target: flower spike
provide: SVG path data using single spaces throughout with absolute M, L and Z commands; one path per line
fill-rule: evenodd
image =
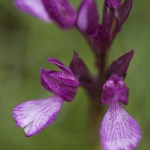
M 127 104 L 128 100 L 128 90 L 123 81 L 123 79 L 116 75 L 112 75 L 106 82 L 103 87 L 102 100 L 103 104 L 109 104 L 109 108 L 103 119 L 100 130 L 100 133 L 102 145 L 103 150 L 133 150 L 138 144 L 141 139 L 141 132 L 139 124 L 138 124 L 134 118 L 133 118 L 122 108 L 121 103 Z

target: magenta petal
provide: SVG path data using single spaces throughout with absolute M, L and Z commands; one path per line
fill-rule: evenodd
M 48 58 L 48 61 L 54 64 L 58 67 L 66 74 L 71 75 L 69 76 L 74 76 L 71 70 L 67 67 L 61 62 L 57 59 L 55 58 Z
M 110 104 L 114 102 L 121 102 L 126 105 L 128 104 L 128 97 L 129 91 L 125 84 L 126 83 L 124 83 L 122 78 L 115 74 L 113 75 L 107 80 L 103 86 L 102 99 L 102 103 L 105 104 Z
M 13 116 L 16 122 L 16 125 L 22 128 L 24 128 L 24 130 L 26 134 L 26 136 L 32 136 L 36 134 L 49 125 L 50 125 L 50 123 L 54 121 L 63 103 L 63 100 L 60 98 L 56 96 L 54 96 L 52 97 L 39 100 L 32 100 L 24 102 L 16 106 L 13 111 Z
M 134 54 L 134 50 L 131 50 L 125 54 L 124 55 L 120 57 L 111 64 L 108 68 L 106 74 L 106 75 L 108 79 L 111 75 L 116 74 L 121 77 L 125 78 L 129 65 L 132 59 Z
M 44 4 L 43 6 L 42 0 L 15 0 L 14 2 L 17 7 L 18 8 L 23 11 L 28 13 L 40 19 L 45 21 L 50 22 L 51 20 L 46 10 L 45 9 Z
M 76 23 L 78 28 L 83 32 L 87 33 L 89 35 L 94 36 L 98 34 L 99 30 L 99 20 L 98 11 L 96 5 L 96 1 L 94 0 L 83 0 L 79 8 L 77 16 L 77 23 Z
M 52 18 L 58 25 L 59 26 L 64 29 L 68 29 L 74 26 L 76 19 L 76 12 L 74 8 L 68 1 L 69 0 L 42 0 L 45 7 L 49 14 L 50 18 Z
M 102 145 L 103 150 L 133 150 L 138 144 L 141 139 L 141 131 L 138 123 L 125 111 L 119 103 L 114 103 L 112 104 L 111 104 L 108 110 L 103 119 L 100 131 L 100 133 Z
M 54 93 L 58 96 L 62 98 L 64 100 L 68 101 L 72 101 L 77 92 L 78 87 L 79 83 L 77 79 L 75 77 L 71 70 L 58 60 L 55 58 L 48 58 L 48 61 L 54 64 L 62 70 L 60 71 L 47 70 L 41 69 L 41 85 L 46 89 L 53 92 Z

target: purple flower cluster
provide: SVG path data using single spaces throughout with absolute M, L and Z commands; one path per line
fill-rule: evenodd
M 44 128 L 48 126 L 50 123 L 54 121 L 56 117 L 59 112 L 64 101 L 72 101 L 77 91 L 78 87 L 78 81 L 74 76 L 71 70 L 58 60 L 54 58 L 48 58 L 48 61 L 54 64 L 62 70 L 62 72 L 60 71 L 47 70 L 41 69 L 41 85 L 46 89 L 51 92 L 55 94 L 53 97 L 46 98 L 38 100 L 30 100 L 22 103 L 16 106 L 13 111 L 13 116 L 16 122 L 16 125 L 24 129 L 26 136 L 32 136 L 36 134 Z
M 57 59 L 53 58 L 48 58 L 48 61 L 52 63 L 62 70 L 58 71 L 41 69 L 41 85 L 47 90 L 55 94 L 53 97 L 37 100 L 30 100 L 22 103 L 16 106 L 13 111 L 13 116 L 16 122 L 16 125 L 24 129 L 26 136 L 32 136 L 36 134 L 55 120 L 56 117 L 59 112 L 64 101 L 72 101 L 76 94 L 79 86 L 82 86 L 87 92 L 93 103 L 97 104 L 101 107 L 99 101 L 100 97 L 103 105 L 110 105 L 102 121 L 100 131 L 99 130 L 103 150 L 131 150 L 137 147 L 138 144 L 141 139 L 141 132 L 139 124 L 123 109 L 122 104 L 128 105 L 128 100 L 129 90 L 123 81 L 126 76 L 128 67 L 134 53 L 133 49 L 117 59 L 106 69 L 105 64 L 108 51 L 113 41 L 128 17 L 132 6 L 132 0 L 124 0 L 124 3 L 119 0 L 104 0 L 102 19 L 100 24 L 96 0 L 82 0 L 80 5 L 77 10 L 66 0 L 15 0 L 15 4 L 19 9 L 48 22 L 54 22 L 63 29 L 69 29 L 73 27 L 80 31 L 87 41 L 91 48 L 95 56 L 96 62 L 96 66 L 98 73 L 96 77 L 92 76 L 82 59 L 78 57 L 77 53 L 74 54 L 69 67 L 67 67 Z

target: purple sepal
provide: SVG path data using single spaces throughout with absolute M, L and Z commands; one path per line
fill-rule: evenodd
M 49 22 L 51 22 L 51 19 L 48 14 L 42 2 L 42 0 L 14 0 L 14 3 L 19 10 L 20 8 L 20 10 L 25 12 L 42 20 Z
M 66 0 L 42 0 L 44 5 L 46 9 L 49 14 L 50 18 L 52 18 L 61 28 L 66 29 L 73 27 L 75 25 L 76 17 L 76 12 L 73 6 Z
M 57 96 L 53 96 L 53 97 L 37 100 L 32 100 L 24 102 L 16 106 L 13 111 L 13 116 L 16 122 L 16 125 L 19 127 L 23 128 L 25 132 L 27 137 L 33 136 L 34 135 L 38 133 L 43 129 L 52 123 L 55 119 L 60 110 L 64 100 Z
M 100 133 L 102 145 L 102 149 L 105 150 L 132 150 L 137 147 L 137 146 L 141 139 L 141 132 L 140 127 L 136 120 L 129 115 L 122 107 L 118 102 L 110 104 L 110 106 L 106 114 L 105 115 L 101 125 Z
M 100 34 L 99 32 L 100 36 L 99 34 L 100 38 L 100 43 L 101 43 L 100 45 L 101 53 L 106 53 L 110 45 L 111 37 L 111 30 L 113 19 L 114 11 L 112 10 L 108 11 L 107 5 L 107 1 L 105 0 L 104 3 L 103 10 L 103 14 L 102 23 L 100 27 Z
M 114 102 L 118 102 L 122 103 L 126 105 L 128 104 L 128 97 L 129 91 L 124 82 L 123 83 L 123 79 L 115 74 L 109 78 L 103 86 L 102 99 L 102 103 L 105 104 L 110 104 Z
M 53 92 L 58 96 L 65 100 L 70 101 L 72 101 L 74 97 L 76 94 L 78 87 L 78 81 L 73 74 L 72 71 L 59 61 L 57 59 L 53 58 L 48 58 L 48 61 L 54 64 L 59 67 L 62 71 L 63 72 L 58 71 L 48 70 L 41 69 L 41 85 L 46 89 Z
M 99 21 L 98 11 L 96 5 L 96 1 L 94 0 L 83 0 L 78 10 L 77 16 L 77 20 L 76 23 L 79 30 L 87 34 L 92 36 L 96 36 L 98 34 L 99 30 L 99 23 L 98 19 Z
M 127 19 L 130 13 L 132 6 L 132 4 L 133 0 L 125 0 L 121 6 L 118 10 L 118 24 L 116 28 L 116 33 L 115 34 L 119 32 L 122 26 Z
M 134 50 L 132 50 L 122 56 L 120 57 L 111 64 L 108 69 L 106 73 L 107 79 L 111 76 L 111 75 L 116 74 L 121 77 L 125 78 L 128 67 L 131 60 L 134 54 Z
M 88 85 L 92 84 L 93 80 L 92 82 L 92 78 L 89 72 L 89 71 L 86 66 L 82 59 L 77 56 L 79 55 L 75 52 L 74 51 L 74 55 L 69 67 L 74 74 L 78 80 L 80 84 L 80 86 L 90 86 Z
M 107 4 L 109 8 L 118 9 L 119 8 L 121 4 L 121 0 L 107 0 Z

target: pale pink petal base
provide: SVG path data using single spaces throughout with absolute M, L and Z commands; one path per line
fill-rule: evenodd
M 24 102 L 16 106 L 13 111 L 13 116 L 16 122 L 16 125 L 22 128 L 24 128 L 24 130 L 26 134 L 26 136 L 32 136 L 36 134 L 44 128 L 48 126 L 50 123 L 54 121 L 63 103 L 63 100 L 60 98 L 56 96 L 52 97 L 39 100 L 33 100 Z
M 125 111 L 119 103 L 114 103 L 112 104 L 111 104 L 108 110 L 103 119 L 100 131 L 100 133 L 102 145 L 103 150 L 133 150 L 138 144 L 141 139 L 141 131 L 138 123 Z
M 30 14 L 31 15 L 32 15 L 40 19 L 45 21 L 50 22 L 51 20 L 46 10 L 45 9 L 44 4 L 43 6 L 42 0 L 15 0 L 14 2 L 17 7 L 18 8 L 23 11 Z

